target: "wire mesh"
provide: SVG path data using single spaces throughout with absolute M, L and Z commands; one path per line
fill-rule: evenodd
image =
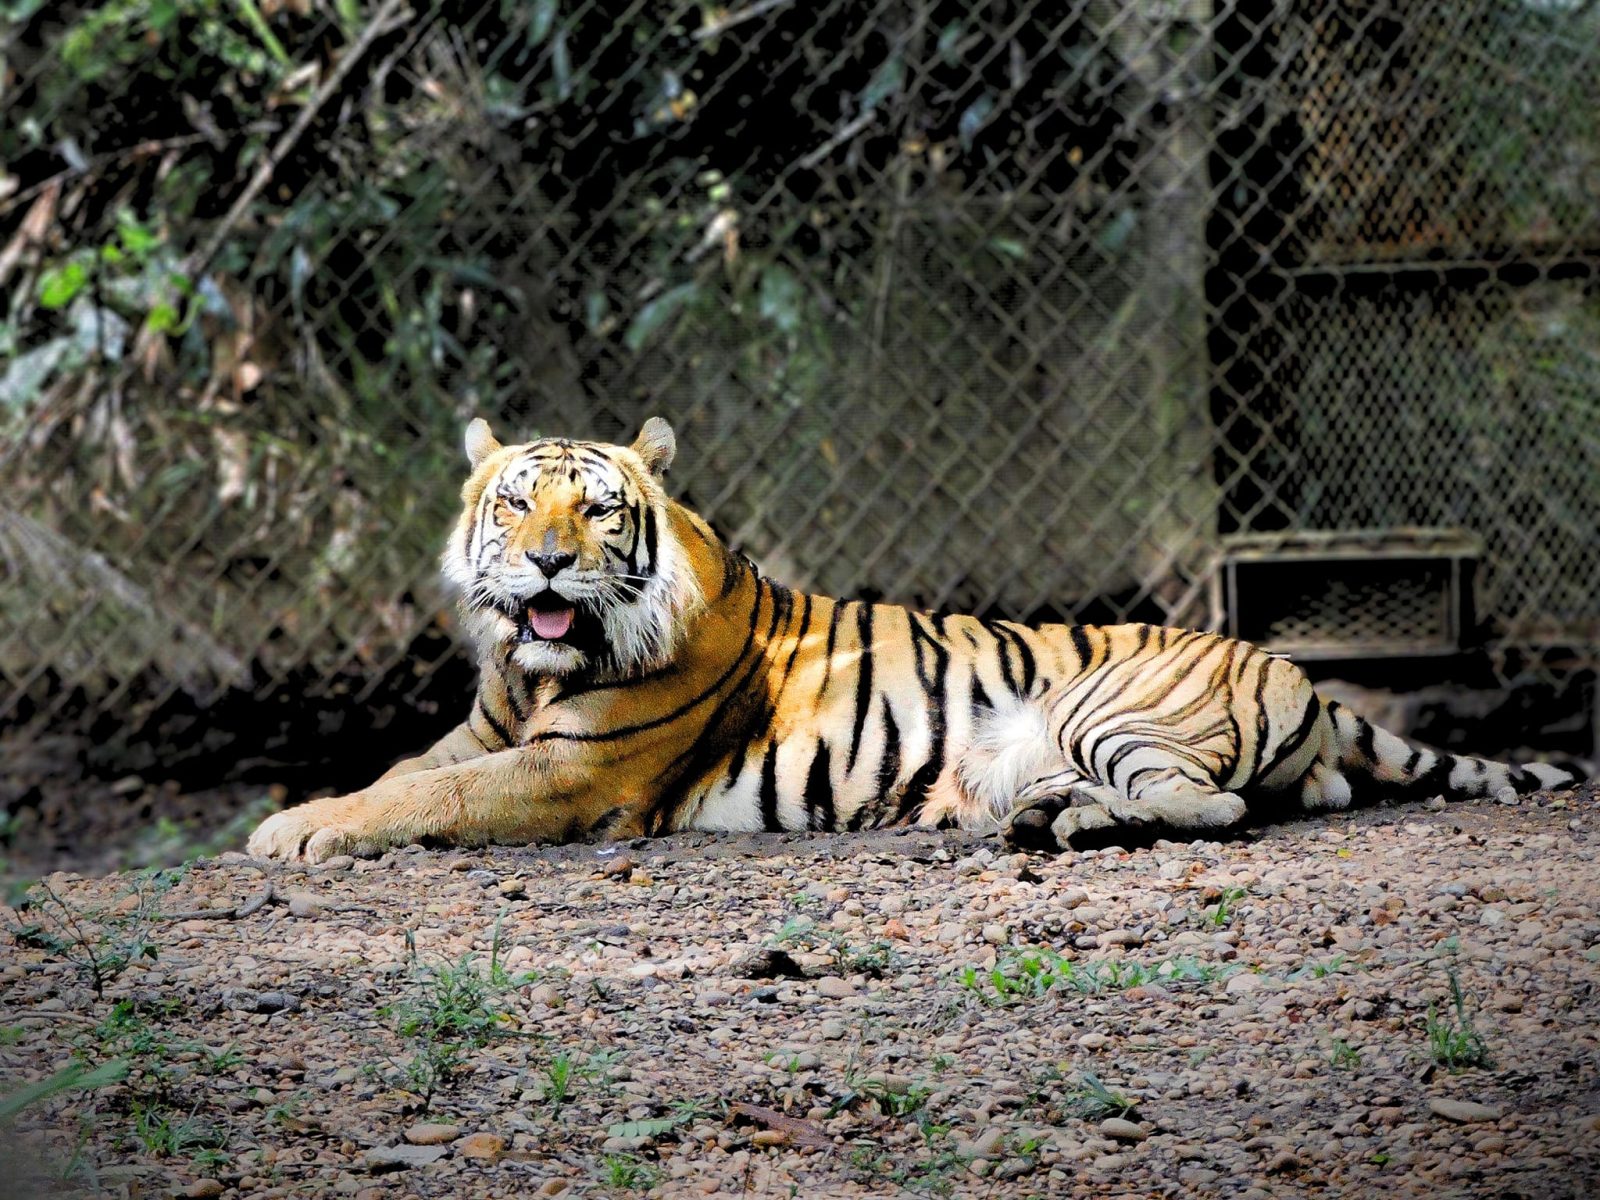
M 446 664 L 435 555 L 456 503 L 461 425 L 484 414 L 505 434 L 625 438 L 653 412 L 679 431 L 678 491 L 771 572 L 807 588 L 1000 615 L 1215 625 L 1218 557 L 1233 534 L 1441 527 L 1481 539 L 1478 607 L 1494 654 L 1592 667 L 1600 640 L 1600 284 L 1600 9 L 1576 0 L 1471 0 L 1443 7 L 1351 0 L 1071 0 L 974 6 L 949 0 L 742 0 L 737 4 L 445 0 L 10 2 L 0 103 L 0 724 L 108 736 L 175 702 L 245 694 L 269 712 L 312 691 L 356 699 Z M 1409 604 L 1354 588 L 1340 600 L 1354 628 L 1404 621 Z

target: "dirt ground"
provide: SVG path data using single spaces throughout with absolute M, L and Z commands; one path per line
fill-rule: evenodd
M 1389 807 L 1265 828 L 1254 842 L 1171 844 L 1051 858 L 1008 854 L 992 840 L 919 831 L 862 835 L 682 836 L 621 846 L 397 853 L 306 870 L 257 864 L 236 853 L 146 875 L 51 876 L 22 911 L 0 911 L 0 1136 L 13 1163 L 0 1177 L 0 1194 L 229 1197 L 698 1196 L 1359 1196 L 1588 1197 L 1600 1190 L 1600 801 L 1594 788 L 1503 804 Z

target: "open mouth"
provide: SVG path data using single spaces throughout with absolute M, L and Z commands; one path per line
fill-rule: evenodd
M 519 642 L 526 643 L 537 641 L 561 641 L 571 634 L 577 615 L 577 609 L 571 601 L 552 590 L 548 590 L 532 598 L 524 609 L 515 616 Z

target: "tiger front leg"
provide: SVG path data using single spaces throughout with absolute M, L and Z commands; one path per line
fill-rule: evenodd
M 359 792 L 305 803 L 267 818 L 251 836 L 246 850 L 254 857 L 319 862 L 338 854 L 368 855 L 426 839 L 456 845 L 574 840 L 601 828 L 622 837 L 640 823 L 638 814 L 611 799 L 607 803 L 580 786 L 558 762 L 535 748 L 517 748 L 461 763 L 384 778 Z

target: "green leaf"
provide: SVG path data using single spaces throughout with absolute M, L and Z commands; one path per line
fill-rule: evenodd
M 160 244 L 160 238 L 148 229 L 129 211 L 123 209 L 117 216 L 118 232 L 123 248 L 128 254 L 138 257 L 146 255 Z
M 953 65 L 957 62 L 959 46 L 964 30 L 960 22 L 951 22 L 942 29 L 939 35 L 937 45 L 937 52 L 939 56 L 945 63 Z
M 39 304 L 48 309 L 59 309 L 68 305 L 86 284 L 88 277 L 87 268 L 80 262 L 72 261 L 44 272 L 39 282 Z
M 0 1122 L 8 1121 L 32 1105 L 62 1093 L 75 1090 L 90 1090 L 116 1083 L 127 1076 L 129 1069 L 127 1061 L 118 1059 L 101 1065 L 91 1070 L 84 1063 L 74 1063 L 45 1079 L 23 1087 L 0 1098 Z
M 771 321 L 782 333 L 791 334 L 799 329 L 803 314 L 804 294 L 802 286 L 793 273 L 780 264 L 769 264 L 763 270 L 760 283 L 759 312 L 763 318 Z
M 1024 261 L 1027 256 L 1027 249 L 1021 241 L 1013 238 L 997 237 L 990 239 L 986 247 L 999 256 L 1007 257 L 1017 261 Z
M 1129 209 L 1118 214 L 1097 236 L 1096 241 L 1100 249 L 1109 254 L 1115 253 L 1122 248 L 1139 223 L 1137 210 Z
M 970 151 L 977 135 L 987 121 L 995 106 L 993 98 L 986 93 L 980 96 L 962 112 L 958 122 L 958 138 L 964 150 Z
M 552 71 L 555 79 L 557 94 L 560 100 L 566 101 L 572 95 L 571 63 L 565 28 L 557 30 L 552 46 Z
M 159 303 L 151 309 L 147 319 L 148 328 L 154 333 L 166 333 L 177 329 L 179 322 L 179 313 L 176 307 L 167 303 Z
M 534 47 L 540 45 L 548 38 L 558 12 L 558 0 L 535 0 L 529 20 L 526 36 L 527 46 Z
M 643 306 L 635 316 L 624 337 L 624 344 L 629 350 L 637 352 L 687 304 L 693 299 L 697 291 L 697 284 L 686 283 L 665 292 Z
M 899 91 L 903 83 L 904 73 L 903 63 L 898 54 L 894 54 L 879 67 L 862 93 L 861 100 L 863 108 L 869 109 L 875 107 L 884 100 Z

